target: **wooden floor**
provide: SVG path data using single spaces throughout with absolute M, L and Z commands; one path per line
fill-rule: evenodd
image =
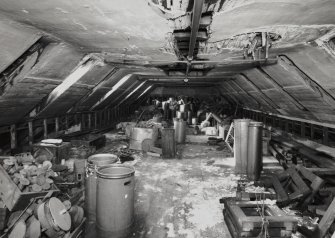
M 196 144 L 186 144 L 178 147 L 178 159 L 165 160 L 137 153 L 135 161 L 127 162 L 135 166 L 136 171 L 135 175 L 136 179 L 135 194 L 135 220 L 132 232 L 132 237 L 151 238 L 164 238 L 168 237 L 193 238 L 201 237 L 218 238 L 231 237 L 223 219 L 222 210 L 222 205 L 218 202 L 221 197 L 235 196 L 238 177 L 233 172 L 233 168 L 234 162 L 228 150 L 218 151 L 216 146 L 212 146 Z M 123 146 L 121 141 L 108 144 L 104 149 L 105 152 L 119 146 Z M 86 231 L 87 237 L 95 237 L 94 224 L 91 224 L 91 228 Z

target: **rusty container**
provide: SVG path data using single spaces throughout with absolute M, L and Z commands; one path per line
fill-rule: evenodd
M 85 188 L 85 212 L 89 222 L 95 222 L 96 220 L 96 195 L 97 179 L 96 170 L 100 167 L 115 163 L 118 161 L 118 157 L 116 155 L 112 154 L 96 154 L 89 157 L 86 164 Z
M 130 229 L 133 222 L 134 214 L 134 206 L 135 170 L 132 166 L 120 165 L 115 164 L 101 167 L 97 169 L 97 215 L 96 224 L 99 237 L 106 238 L 104 237 L 122 238 L 129 237 Z

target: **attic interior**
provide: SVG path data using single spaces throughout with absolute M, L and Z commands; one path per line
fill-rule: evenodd
M 0 6 L 0 237 L 18 238 L 61 237 L 76 238 L 107 237 L 171 238 L 312 237 L 335 237 L 335 148 L 335 17 L 335 2 L 331 0 L 74 0 L 43 1 L 2 0 Z

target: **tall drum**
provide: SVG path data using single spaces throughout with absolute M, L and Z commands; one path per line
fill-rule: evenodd
M 122 238 L 129 237 L 130 227 L 133 223 L 134 211 L 134 195 L 135 179 L 134 177 L 135 171 L 133 167 L 124 165 L 115 165 L 117 164 L 100 167 L 97 171 L 97 221 L 96 223 L 99 237 L 106 238 L 104 237 Z
M 262 128 L 263 124 L 260 122 L 250 122 L 249 126 L 248 137 L 248 161 L 247 176 L 250 180 L 254 180 L 255 181 L 259 179 L 262 168 Z
M 85 188 L 85 211 L 89 222 L 95 222 L 96 220 L 96 193 L 97 179 L 96 170 L 100 167 L 112 164 L 117 162 L 118 161 L 118 157 L 116 155 L 112 154 L 96 154 L 91 156 L 90 156 L 87 161 L 86 167 Z
M 248 146 L 248 127 L 251 120 L 249 119 L 238 119 L 234 120 L 234 146 L 235 168 L 235 172 L 241 174 L 247 174 L 247 170 Z

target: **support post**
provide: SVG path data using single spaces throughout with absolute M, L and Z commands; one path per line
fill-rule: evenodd
M 328 145 L 329 144 L 328 129 L 327 127 L 323 127 L 323 138 L 322 142 L 324 145 Z
M 10 126 L 11 143 L 11 148 L 12 150 L 16 149 L 17 145 L 17 140 L 16 129 L 16 125 L 14 124 Z
M 28 123 L 28 139 L 30 148 L 32 146 L 34 141 L 33 127 L 33 123 L 34 122 L 30 121 Z
M 57 137 L 59 133 L 59 119 L 57 116 L 55 119 L 55 133 Z
M 43 119 L 43 133 L 44 139 L 47 139 L 48 137 L 48 128 L 47 119 Z
M 306 137 L 306 126 L 305 122 L 301 122 L 301 137 L 304 138 Z
M 92 115 L 90 112 L 88 115 L 88 129 L 90 129 L 92 124 Z

